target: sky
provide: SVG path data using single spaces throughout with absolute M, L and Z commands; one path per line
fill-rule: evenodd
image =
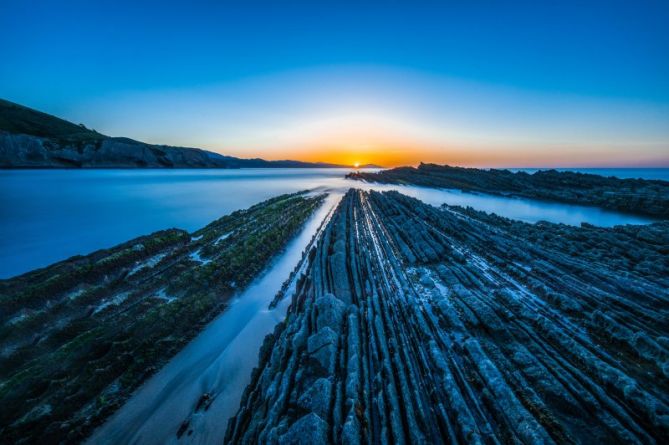
M 444 1 L 440 2 L 337 2 L 105 1 L 56 1 L 0 0 L 0 97 L 74 121 L 113 136 L 125 136 L 152 143 L 200 147 L 232 156 L 397 166 L 429 162 L 488 167 L 669 167 L 669 1 L 549 2 Z

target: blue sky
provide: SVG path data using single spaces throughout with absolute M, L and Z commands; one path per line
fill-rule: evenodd
M 84 123 L 108 134 L 130 136 L 150 142 L 193 145 L 242 156 L 321 158 L 327 159 L 360 157 L 373 162 L 381 151 L 397 151 L 391 164 L 426 160 L 481 165 L 490 165 L 669 164 L 669 2 L 464 2 L 369 2 L 362 6 L 354 3 L 288 2 L 126 2 L 16 1 L 0 0 L 0 38 L 3 48 L 0 69 L 0 97 Z

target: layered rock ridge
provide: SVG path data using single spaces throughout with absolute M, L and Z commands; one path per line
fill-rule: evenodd
M 229 421 L 226 444 L 413 443 L 662 443 L 669 431 L 669 223 L 605 228 L 520 223 L 468 209 L 445 207 L 438 209 L 397 193 L 350 191 L 342 200 L 316 248 L 309 252 L 310 265 L 299 283 L 286 318 L 264 342 L 258 363 L 236 416 Z
M 210 321 L 225 309 L 231 297 L 257 277 L 321 204 L 325 196 L 298 193 L 280 196 L 221 218 L 192 234 L 176 229 L 162 231 L 84 256 L 80 256 L 7 280 L 0 280 L 0 405 L 0 443 L 79 443 L 110 414 L 116 410 L 142 382 L 159 369 Z

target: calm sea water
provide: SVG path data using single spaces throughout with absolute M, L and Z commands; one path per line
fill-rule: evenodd
M 314 188 L 341 193 L 350 187 L 385 190 L 395 189 L 434 205 L 445 203 L 463 205 L 530 222 L 541 220 L 577 224 L 583 221 L 604 226 L 631 223 L 647 223 L 647 219 L 586 207 L 414 187 L 372 185 L 344 179 L 347 169 L 245 169 L 241 170 L 50 170 L 0 171 L 0 278 L 7 278 L 79 254 L 86 254 L 156 230 L 177 227 L 192 231 L 223 215 L 279 194 Z M 669 168 L 662 173 L 649 169 L 649 176 L 669 178 Z M 635 169 L 634 175 L 642 175 Z

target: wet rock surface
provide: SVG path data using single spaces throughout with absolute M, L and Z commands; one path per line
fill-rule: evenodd
M 9 280 L 0 280 L 0 405 L 0 443 L 78 443 L 126 400 L 133 390 L 177 352 L 211 320 L 223 310 L 232 296 L 251 282 L 286 244 L 325 198 L 298 193 L 280 196 L 224 217 L 191 234 L 177 229 L 162 231 L 84 256 L 79 256 Z M 206 393 L 198 403 L 198 409 L 206 410 L 213 400 Z
M 669 218 L 669 182 L 660 180 L 624 179 L 572 172 L 561 172 L 554 170 L 540 171 L 530 174 L 521 171 L 514 173 L 508 170 L 466 168 L 421 163 L 418 168 L 402 167 L 373 173 L 365 172 L 354 172 L 347 175 L 348 178 L 382 183 L 411 184 L 422 186 L 455 189 L 466 191 L 506 196 L 513 196 L 601 207 L 606 209 L 666 219 Z
M 451 207 L 436 208 L 397 193 L 350 191 L 343 199 L 314 250 L 309 253 L 310 263 L 293 297 L 287 317 L 265 341 L 256 370 L 236 416 L 229 421 L 225 443 L 491 443 L 665 443 L 669 429 L 669 223 L 604 228 L 522 223 L 467 209 Z

